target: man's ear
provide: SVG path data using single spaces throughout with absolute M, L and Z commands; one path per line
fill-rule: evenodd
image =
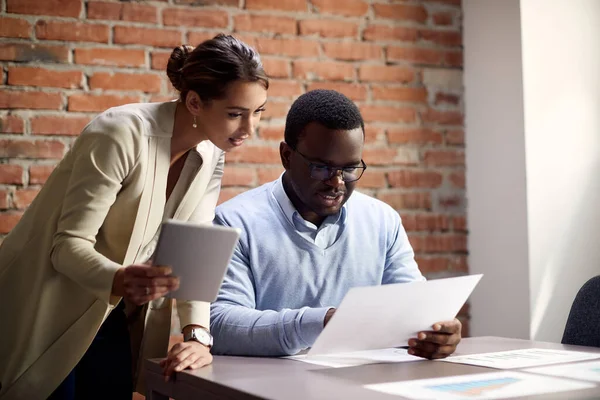
M 285 142 L 283 140 L 280 144 L 280 148 L 279 148 L 281 160 L 283 167 L 287 170 L 291 169 L 290 168 L 290 163 L 291 155 L 293 151 L 289 145 Z
M 188 110 L 192 115 L 199 116 L 201 109 L 205 106 L 201 99 L 199 95 L 194 91 L 190 90 L 186 96 L 185 103 Z

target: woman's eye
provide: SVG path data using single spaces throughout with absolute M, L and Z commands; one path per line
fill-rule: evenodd
M 240 113 L 228 113 L 228 116 L 231 118 L 237 118 L 242 116 L 242 114 Z
M 253 113 L 258 114 L 259 114 L 265 111 L 265 108 L 260 108 L 258 109 Z

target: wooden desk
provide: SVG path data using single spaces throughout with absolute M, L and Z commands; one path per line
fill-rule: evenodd
M 296 361 L 282 359 L 215 356 L 212 365 L 198 370 L 178 373 L 173 381 L 165 382 L 158 364 L 159 360 L 149 360 L 145 361 L 148 400 L 166 400 L 170 397 L 177 400 L 200 399 L 274 399 L 297 400 L 328 399 L 385 399 L 389 400 L 402 398 L 364 389 L 362 385 L 368 384 L 498 371 L 494 369 L 467 365 L 429 361 L 401 363 L 375 364 L 343 368 L 329 368 Z M 600 349 L 495 337 L 464 338 L 458 348 L 457 355 L 532 348 L 540 348 L 574 350 L 600 353 Z M 600 398 L 600 386 L 595 388 L 571 392 L 565 397 L 566 392 L 525 398 L 550 399 L 583 399 Z

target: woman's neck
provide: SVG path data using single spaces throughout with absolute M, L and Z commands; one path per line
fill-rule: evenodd
M 207 138 L 203 135 L 200 123 L 196 128 L 192 127 L 194 122 L 193 117 L 186 107 L 184 103 L 178 102 L 176 107 L 173 130 L 171 141 L 171 152 L 170 156 L 171 160 L 171 165 L 188 151 Z

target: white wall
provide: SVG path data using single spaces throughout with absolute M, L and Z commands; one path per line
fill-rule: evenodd
M 484 273 L 483 278 L 471 297 L 471 336 L 491 335 L 524 338 L 529 336 L 529 293 L 527 227 L 522 75 L 519 0 L 464 0 L 464 59 L 466 162 L 467 212 L 469 231 L 469 264 L 471 273 Z
M 589 277 L 600 274 L 600 0 L 521 0 L 525 114 L 527 186 L 531 299 L 531 337 L 538 340 L 560 341 L 571 304 L 576 292 Z
M 470 264 L 472 273 L 485 273 L 484 279 L 472 298 L 472 334 L 532 338 L 537 340 L 560 341 L 571 303 L 579 287 L 589 278 L 600 273 L 600 0 L 464 0 L 466 145 L 467 149 L 467 184 Z

